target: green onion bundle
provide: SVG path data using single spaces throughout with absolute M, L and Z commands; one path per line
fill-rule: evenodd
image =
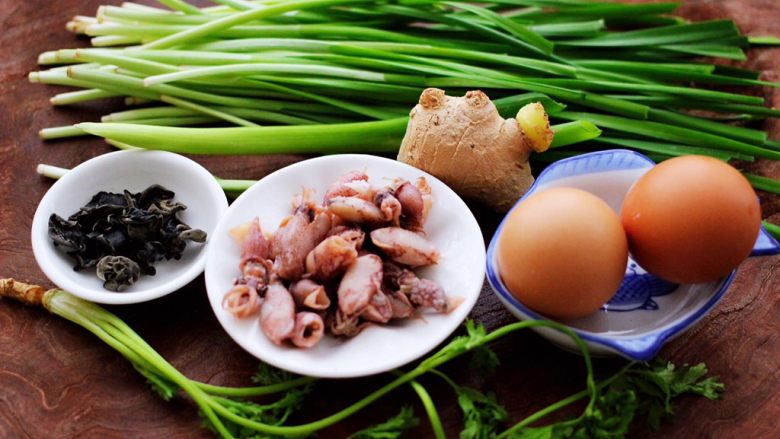
M 195 154 L 269 154 L 274 153 L 395 152 L 405 131 L 409 110 L 425 87 L 439 87 L 453 95 L 480 88 L 492 98 L 503 115 L 510 116 L 528 102 L 541 101 L 555 124 L 556 140 L 551 151 L 535 156 L 540 160 L 552 160 L 596 149 L 621 147 L 639 150 L 658 160 L 685 154 L 704 154 L 724 160 L 780 159 L 780 143 L 768 139 L 764 131 L 728 124 L 780 116 L 780 110 L 765 107 L 763 98 L 747 94 L 749 86 L 780 86 L 758 79 L 757 72 L 701 62 L 699 56 L 742 60 L 750 43 L 778 44 L 778 39 L 742 37 L 732 21 L 686 22 L 672 15 L 677 3 L 627 4 L 581 0 L 495 0 L 478 5 L 449 1 L 419 0 L 258 0 L 220 0 L 217 7 L 198 8 L 179 0 L 162 2 L 172 10 L 127 3 L 100 7 L 95 17 L 75 16 L 66 28 L 92 37 L 92 48 L 59 50 L 40 54 L 39 64 L 60 66 L 30 74 L 30 81 L 81 88 L 52 97 L 53 105 L 70 105 L 98 99 L 124 97 L 131 109 L 104 116 L 101 122 L 42 129 L 44 139 L 90 134 L 101 136 L 120 148 L 148 148 Z M 716 91 L 711 88 L 726 85 L 730 91 Z

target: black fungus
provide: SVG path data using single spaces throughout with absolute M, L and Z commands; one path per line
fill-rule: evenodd
M 96 266 L 97 277 L 104 281 L 103 287 L 111 291 L 122 292 L 138 280 L 141 271 L 139 265 L 131 259 L 123 256 L 105 256 L 99 260 Z
M 180 259 L 188 241 L 205 242 L 207 236 L 204 231 L 192 228 L 178 219 L 177 213 L 185 209 L 185 205 L 174 200 L 175 193 L 159 185 L 152 185 L 142 192 L 134 194 L 126 190 L 122 193 L 99 192 L 93 196 L 89 202 L 66 220 L 54 213 L 49 219 L 48 232 L 55 246 L 75 260 L 74 271 L 96 267 L 100 279 L 105 281 L 104 287 L 113 291 L 123 291 L 139 278 L 140 274 L 155 275 L 154 263 L 162 260 Z

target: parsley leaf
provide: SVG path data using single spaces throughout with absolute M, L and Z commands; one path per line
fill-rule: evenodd
M 495 437 L 498 428 L 506 422 L 507 418 L 507 412 L 497 401 L 493 393 L 484 394 L 477 390 L 472 388 L 459 386 L 456 390 L 458 395 L 458 402 L 464 417 L 464 428 L 460 434 L 460 439 L 486 439 Z
M 354 433 L 347 438 L 350 439 L 394 439 L 398 438 L 407 430 L 419 425 L 419 419 L 415 417 L 413 409 L 409 406 L 403 406 L 399 413 L 382 423 L 374 425 Z
M 706 377 L 708 371 L 704 362 L 691 367 L 684 365 L 680 369 L 670 362 L 657 361 L 652 364 L 639 369 L 631 370 L 625 375 L 626 385 L 636 388 L 641 397 L 640 412 L 646 416 L 648 424 L 655 429 L 659 428 L 662 421 L 675 415 L 671 400 L 683 394 L 694 394 L 703 396 L 709 399 L 717 399 L 725 388 L 724 384 L 718 381 L 716 377 Z
M 467 320 L 465 326 L 468 334 L 455 337 L 445 346 L 436 353 L 423 360 L 420 364 L 420 368 L 428 368 L 432 363 L 436 363 L 440 358 L 445 357 L 453 358 L 459 354 L 467 351 L 476 347 L 478 348 L 477 344 L 485 338 L 488 334 L 486 328 L 481 324 L 477 324 L 472 320 Z
M 264 386 L 282 383 L 296 378 L 295 375 L 287 371 L 282 370 L 265 363 L 259 363 L 257 371 L 251 378 L 252 382 Z
M 629 427 L 636 413 L 638 406 L 636 394 L 632 390 L 622 391 L 609 390 L 598 398 L 592 412 L 583 418 L 581 422 L 569 429 L 559 429 L 556 437 L 591 438 L 615 439 L 626 437 Z
M 259 404 L 254 402 L 217 396 L 211 397 L 218 402 L 229 411 L 245 419 L 269 425 L 282 425 L 294 411 L 299 408 L 305 396 L 312 388 L 311 384 L 287 391 L 281 398 L 271 403 L 265 404 Z M 262 434 L 254 430 L 223 419 L 224 424 L 234 437 L 245 439 L 274 438 L 278 436 Z M 214 430 L 208 419 L 204 417 L 204 425 L 208 428 Z
M 469 368 L 473 371 L 476 376 L 485 377 L 493 373 L 500 364 L 499 356 L 487 346 L 483 345 L 473 348 L 469 364 Z
M 724 384 L 715 377 L 707 377 L 707 367 L 702 363 L 689 367 L 685 365 L 679 368 L 669 362 L 657 361 L 651 364 L 643 363 L 631 364 L 598 386 L 599 394 L 591 411 L 577 418 L 538 427 L 526 427 L 515 431 L 511 429 L 503 434 L 512 439 L 536 439 L 593 438 L 617 439 L 626 437 L 632 421 L 639 417 L 645 417 L 650 426 L 657 429 L 663 421 L 673 416 L 674 412 L 672 403 L 675 397 L 685 394 L 701 395 L 709 399 L 717 399 L 724 390 Z
M 178 385 L 137 364 L 133 363 L 134 368 L 147 379 L 147 382 L 152 390 L 160 396 L 163 400 L 168 401 L 173 398 L 179 389 Z
M 508 436 L 512 439 L 555 439 L 571 437 L 572 428 L 568 425 L 569 423 L 564 422 L 562 423 L 554 424 L 537 427 L 527 427 Z

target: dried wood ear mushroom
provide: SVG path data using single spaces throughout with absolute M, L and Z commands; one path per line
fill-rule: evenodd
M 499 211 L 508 210 L 528 189 L 534 181 L 528 161 L 531 151 L 541 152 L 546 150 L 552 141 L 553 134 L 546 114 L 541 104 L 537 103 L 528 104 L 519 111 L 516 119 L 503 119 L 487 95 L 480 91 L 468 91 L 464 97 L 448 97 L 442 89 L 428 88 L 422 93 L 418 104 L 412 109 L 406 132 L 398 156 L 398 160 L 426 171 L 439 178 L 463 197 L 481 201 Z
M 153 264 L 164 259 L 180 259 L 188 241 L 205 242 L 207 232 L 191 228 L 177 218 L 177 213 L 188 208 L 183 204 L 174 200 L 175 193 L 155 183 L 140 193 L 132 193 L 126 190 L 122 193 L 98 192 L 88 202 L 66 220 L 56 214 L 49 216 L 48 233 L 55 246 L 75 260 L 74 271 L 95 267 L 97 276 L 104 281 L 104 288 L 113 291 L 124 291 L 136 281 L 141 274 L 154 275 L 156 271 Z
M 96 273 L 98 278 L 104 281 L 103 285 L 106 289 L 119 292 L 123 291 L 137 281 L 140 276 L 140 266 L 132 260 L 123 256 L 103 256 L 96 265 Z

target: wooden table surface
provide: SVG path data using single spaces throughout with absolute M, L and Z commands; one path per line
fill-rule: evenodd
M 0 438 L 30 437 L 210 437 L 200 426 L 195 405 L 182 397 L 166 403 L 148 389 L 142 378 L 121 356 L 80 327 L 39 310 L 0 299 Z M 29 232 L 36 205 L 51 183 L 34 172 L 39 162 L 68 167 L 110 150 L 100 139 L 88 138 L 44 143 L 36 137 L 39 128 L 90 120 L 121 106 L 115 102 L 52 109 L 47 99 L 61 88 L 28 84 L 26 76 L 41 51 L 87 44 L 64 30 L 64 22 L 75 14 L 92 14 L 102 1 L 3 0 L 0 4 L 1 36 L 0 93 L 0 276 L 51 286 L 33 260 Z M 680 364 L 703 362 L 728 385 L 723 400 L 714 402 L 699 398 L 682 398 L 676 420 L 654 433 L 639 425 L 634 437 L 780 437 L 780 256 L 755 258 L 744 263 L 725 298 L 703 321 L 663 349 L 661 355 Z M 200 276 L 180 291 L 151 303 L 112 308 L 177 368 L 192 378 L 215 384 L 247 386 L 257 361 L 232 342 L 212 315 Z M 444 368 L 459 382 L 494 390 L 515 420 L 584 387 L 583 370 L 579 357 L 562 352 L 531 332 L 509 336 L 493 345 L 503 363 L 494 375 L 486 379 L 471 376 L 461 362 Z M 780 3 L 775 0 L 689 0 L 680 12 L 694 19 L 729 17 L 736 20 L 744 31 L 757 35 L 780 35 Z M 296 420 L 312 419 L 334 412 L 387 380 L 383 376 L 363 379 L 322 382 Z M 240 158 L 194 157 L 214 173 L 224 177 L 256 179 L 305 157 L 296 155 Z M 405 387 L 340 425 L 320 433 L 322 437 L 340 437 L 394 414 L 405 401 L 417 403 L 414 394 Z M 437 380 L 425 380 L 438 406 L 448 435 L 456 437 L 462 423 L 454 395 Z M 493 328 L 514 321 L 488 289 L 484 288 L 471 317 Z M 780 49 L 753 50 L 746 65 L 764 71 L 767 79 L 780 80 Z M 764 216 L 780 224 L 780 200 L 761 193 Z M 491 236 L 498 218 L 474 205 L 486 239 Z M 780 179 L 780 162 L 751 164 L 753 171 Z M 613 370 L 620 360 L 596 360 L 596 370 Z M 780 93 L 756 90 L 780 108 Z M 426 420 L 409 437 L 430 437 Z M 780 125 L 775 121 L 766 125 L 774 139 L 780 139 Z M 424 418 L 424 411 L 416 405 L 416 413 Z

